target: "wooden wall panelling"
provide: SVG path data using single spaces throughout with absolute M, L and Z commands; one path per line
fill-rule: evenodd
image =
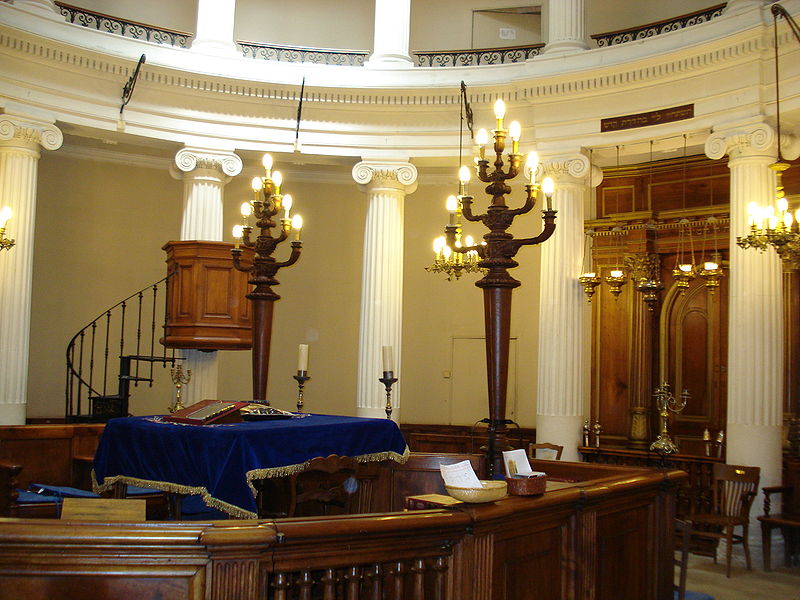
M 783 410 L 788 419 L 792 416 L 800 416 L 800 272 L 795 271 L 783 273 L 784 323 L 784 343 L 785 355 L 784 378 L 784 395 Z

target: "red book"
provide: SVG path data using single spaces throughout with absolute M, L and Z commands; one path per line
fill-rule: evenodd
M 215 423 L 230 423 L 242 421 L 240 409 L 248 405 L 248 402 L 234 402 L 215 400 L 204 400 L 164 417 L 163 421 L 199 425 Z

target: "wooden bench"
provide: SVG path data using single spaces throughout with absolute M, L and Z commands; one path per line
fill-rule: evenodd
M 779 486 L 763 487 L 764 497 L 764 515 L 757 517 L 761 524 L 764 562 L 764 568 L 767 572 L 771 571 L 771 534 L 773 529 L 777 528 L 781 530 L 783 534 L 785 547 L 785 566 L 800 565 L 800 459 L 788 459 L 784 473 L 784 485 Z M 781 513 L 771 514 L 771 498 L 772 494 L 782 494 Z

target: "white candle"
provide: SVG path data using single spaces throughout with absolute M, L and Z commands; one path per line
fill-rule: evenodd
M 307 371 L 308 363 L 308 345 L 304 344 L 299 344 L 298 364 L 297 369 L 299 371 Z
M 383 372 L 393 372 L 393 351 L 391 346 L 382 346 L 383 368 Z

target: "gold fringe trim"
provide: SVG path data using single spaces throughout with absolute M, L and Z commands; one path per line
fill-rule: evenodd
M 257 493 L 252 482 L 256 480 L 288 476 L 299 473 L 307 469 L 311 459 L 302 463 L 278 467 L 252 470 L 246 473 L 246 478 L 248 486 L 255 497 Z M 403 465 L 407 461 L 410 455 L 410 451 L 407 445 L 402 455 L 392 451 L 387 451 L 356 456 L 352 458 L 358 462 L 376 462 L 388 460 L 392 460 Z
M 105 478 L 102 484 L 97 483 L 94 468 L 91 474 L 93 491 L 98 494 L 110 491 L 116 483 L 156 489 L 167 492 L 188 495 L 200 495 L 206 505 L 238 518 L 249 519 L 257 519 L 257 514 L 213 497 L 204 486 L 187 486 L 169 482 L 149 480 L 120 475 Z M 255 499 L 257 493 L 252 480 L 289 476 L 304 471 L 308 466 L 310 460 L 303 463 L 279 467 L 251 470 L 246 473 L 247 484 Z M 376 462 L 390 460 L 403 464 L 408 460 L 411 453 L 407 445 L 402 455 L 392 451 L 388 451 L 361 455 L 353 457 L 357 462 Z
M 257 519 L 257 513 L 246 510 L 213 497 L 204 486 L 188 486 L 167 482 L 149 480 L 125 476 L 116 476 L 105 478 L 102 484 L 97 484 L 94 470 L 92 470 L 92 484 L 94 492 L 100 494 L 111 490 L 115 483 L 122 483 L 142 487 L 158 489 L 167 492 L 186 495 L 200 495 L 207 506 L 217 509 L 233 517 L 244 519 Z

